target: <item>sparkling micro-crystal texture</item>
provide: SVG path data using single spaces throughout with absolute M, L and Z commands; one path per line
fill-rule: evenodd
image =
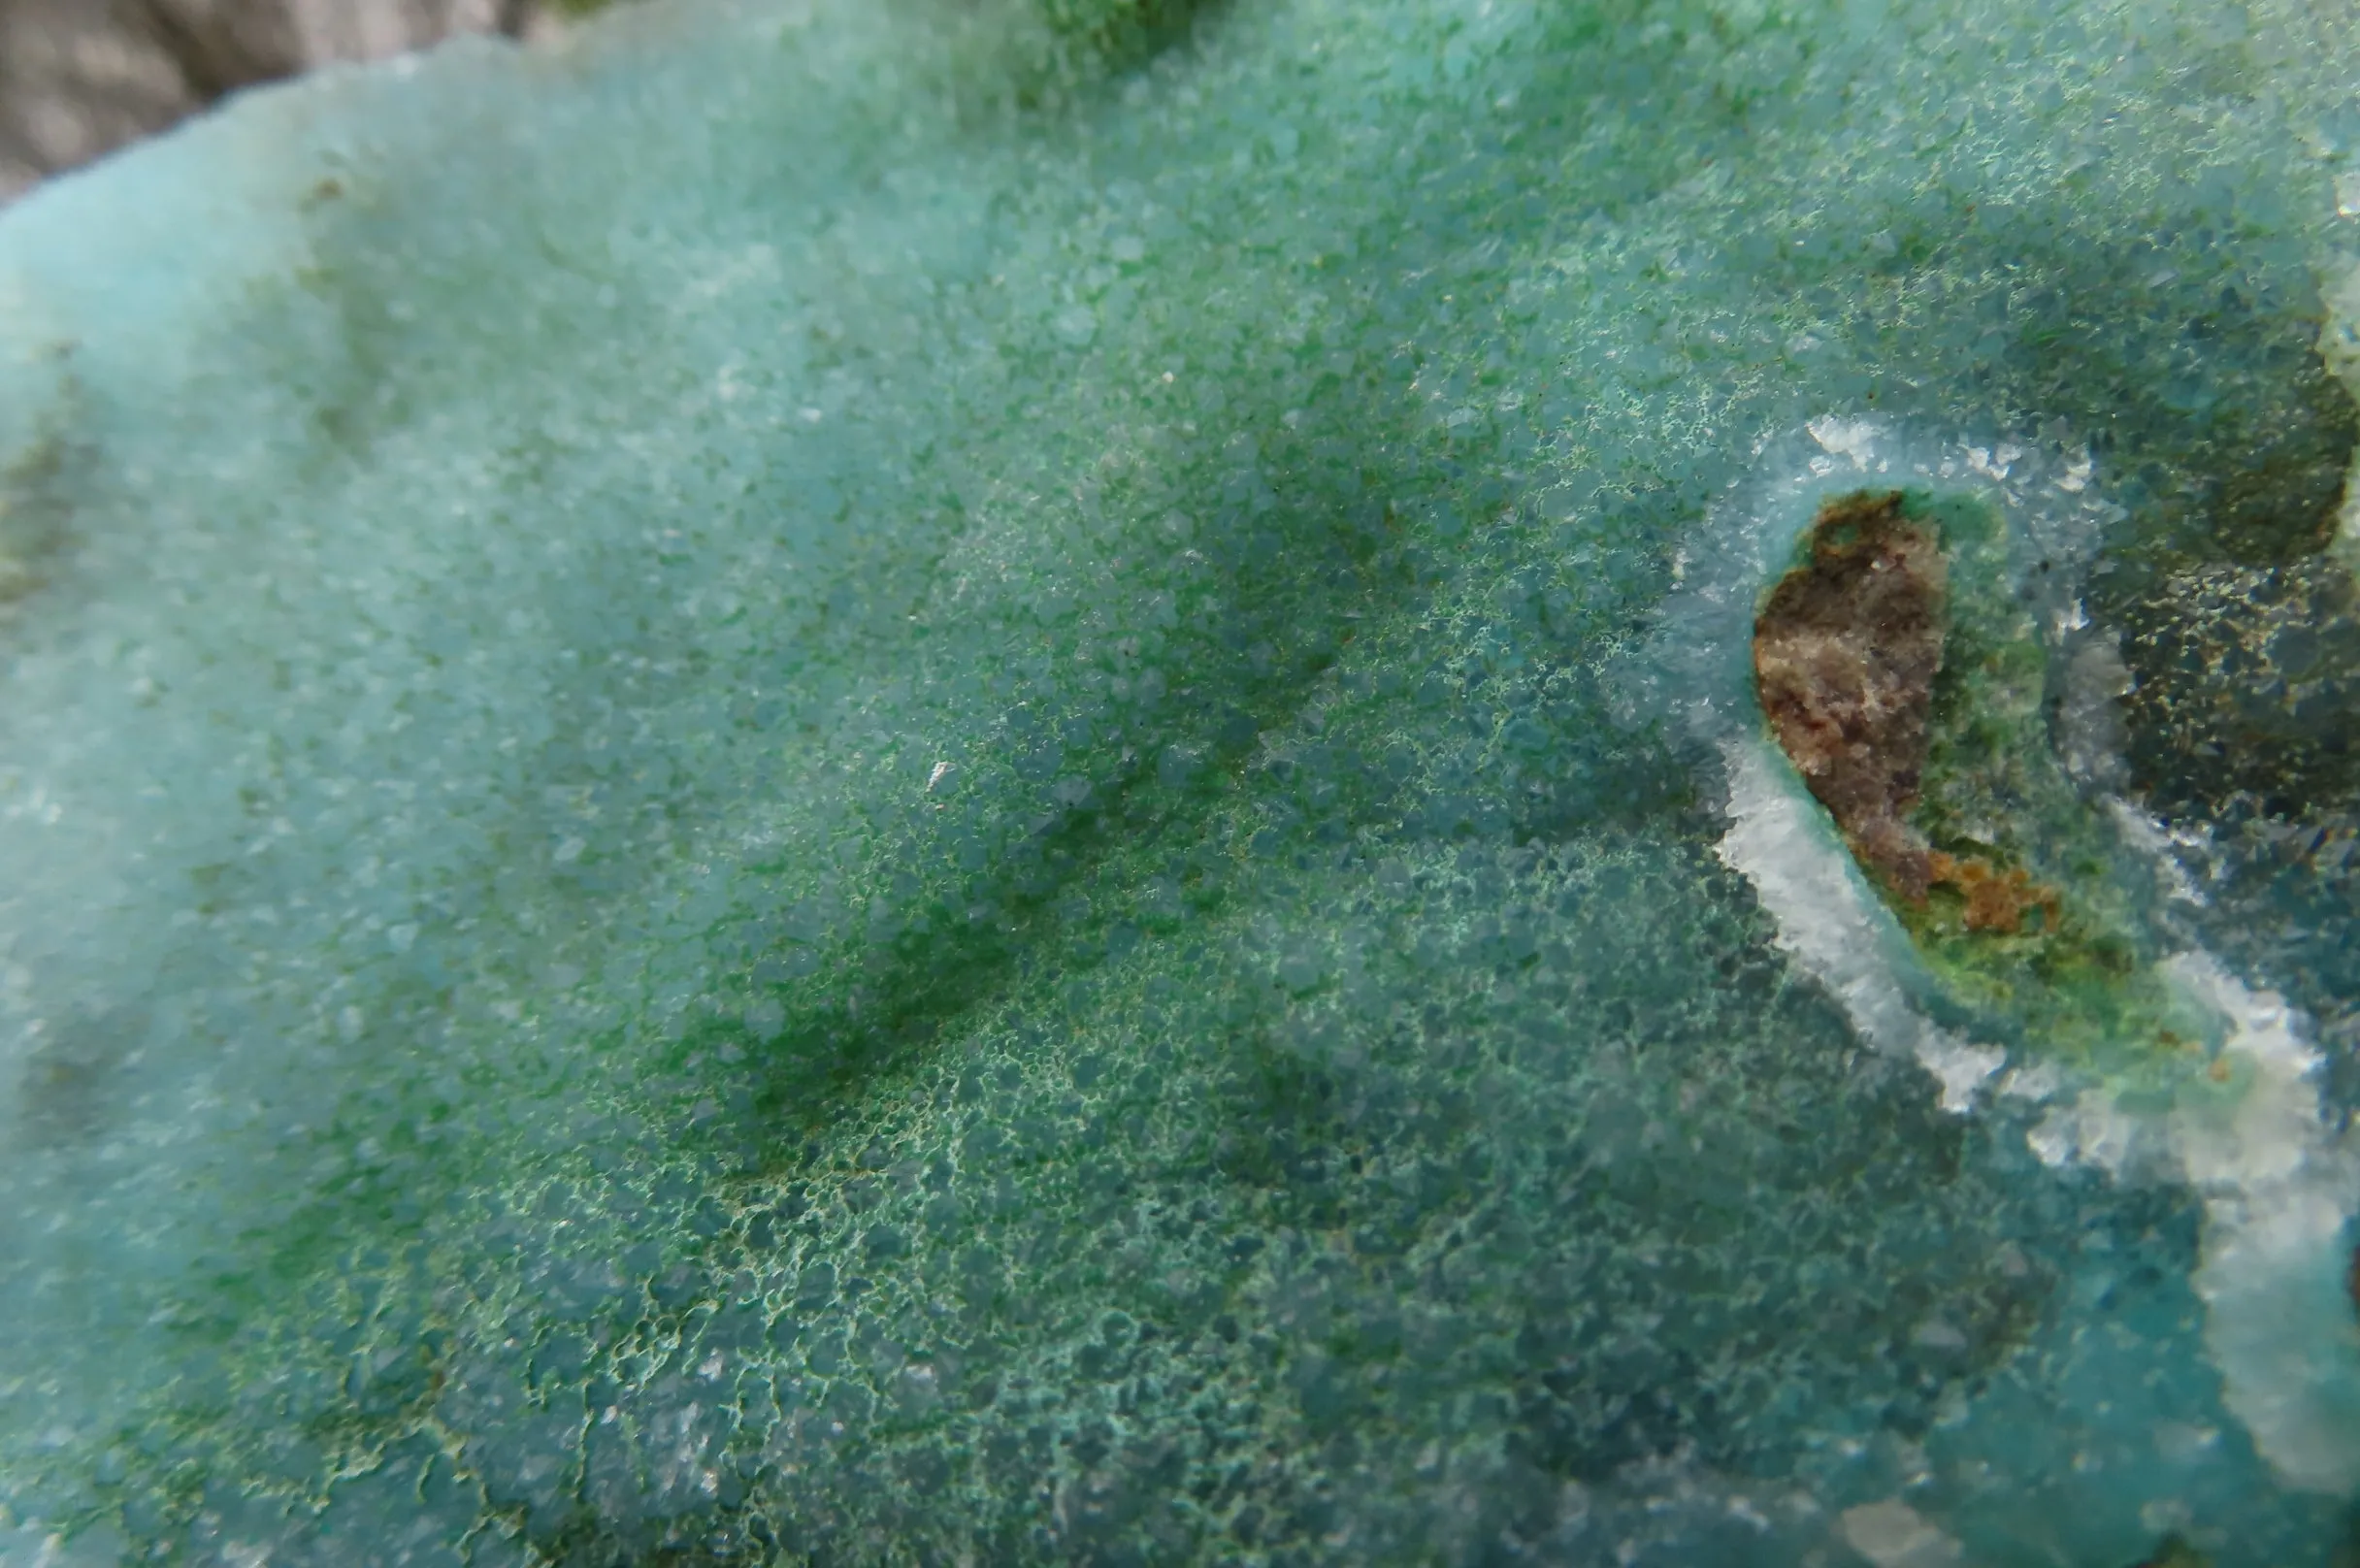
M 550 1568 L 664 1564 L 1554 1564 L 1576 1568 L 2332 1568 L 2360 1553 L 2360 1170 L 2344 1129 L 2360 1096 L 2360 503 L 2347 503 L 2360 378 L 2360 12 L 2311 0 L 653 0 L 531 50 L 485 39 L 257 92 L 0 212 L 0 1564 Z M 2073 924 L 1947 926 L 1859 864 L 1759 711 L 1754 621 L 1822 506 L 1893 492 L 1947 519 L 1946 670 L 1916 733 L 1940 865 L 2016 867 Z

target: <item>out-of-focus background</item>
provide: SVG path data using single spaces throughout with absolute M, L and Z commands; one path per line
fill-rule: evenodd
M 47 177 L 76 167 L 138 138 L 155 133 L 235 90 L 336 61 L 374 58 L 427 46 L 456 31 L 497 31 L 520 37 L 553 30 L 569 16 L 594 9 L 600 0 L 0 0 L 0 203 Z

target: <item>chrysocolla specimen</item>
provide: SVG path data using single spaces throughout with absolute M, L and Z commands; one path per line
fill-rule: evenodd
M 11 208 L 0 221 L 0 484 L 40 553 L 0 637 L 0 1541 L 93 1561 L 1442 1563 L 2140 1562 L 2174 1533 L 2224 1568 L 2330 1562 L 2359 1470 L 2337 1114 L 2354 1101 L 2353 773 L 2328 739 L 2357 689 L 2337 520 L 2359 426 L 2320 336 L 2349 265 L 2356 22 L 2345 7 L 1840 0 L 1296 0 L 1217 7 L 676 0 L 607 13 L 548 54 L 481 44 L 270 92 Z M 2245 1084 L 2142 1036 L 2125 1059 L 2180 1073 L 2168 1094 L 2069 1038 L 2094 1012 L 1977 999 L 1990 973 L 1914 943 L 1768 737 L 1752 673 L 1753 617 L 1826 500 L 1900 490 L 1965 539 L 1977 506 L 1999 518 L 2058 718 L 2030 719 L 2009 673 L 2023 639 L 1951 544 L 1945 670 L 1989 627 L 1993 685 L 1929 716 L 1925 833 L 2058 891 L 2060 920 L 2147 935 Z M 2073 860 L 2084 830 L 2122 851 L 2097 878 Z

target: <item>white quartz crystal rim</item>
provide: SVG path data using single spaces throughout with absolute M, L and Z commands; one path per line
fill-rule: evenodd
M 1722 741 L 1730 826 L 1716 847 L 1721 861 L 1748 878 L 1776 925 L 1775 942 L 1829 992 L 1858 1033 L 1881 1050 L 1913 1057 L 1938 1081 L 1943 1109 L 1959 1114 L 1971 1109 L 1979 1090 L 2006 1063 L 2005 1050 L 1966 1039 L 1932 1023 L 1912 1003 L 1901 981 L 1890 916 L 1878 903 L 1848 855 L 1835 843 L 1816 805 L 1779 775 L 1783 763 L 1760 736 L 1731 735 Z
M 1826 415 L 1806 426 L 1807 442 L 1765 443 L 1766 462 L 1715 517 L 1710 546 L 1683 556 L 1682 578 L 1650 652 L 1685 690 L 1650 694 L 1710 747 L 1728 825 L 1715 851 L 1747 879 L 1775 925 L 1774 942 L 1828 992 L 1864 1041 L 1917 1061 L 1937 1081 L 1943 1109 L 1964 1115 L 2007 1064 L 2006 1052 L 1936 1025 L 1912 999 L 1917 965 L 1902 933 L 1766 732 L 1745 681 L 1753 604 L 1769 572 L 1786 558 L 1819 499 L 1868 479 L 1983 490 L 2005 507 L 2012 527 L 2039 530 L 2025 544 L 2079 568 L 2108 515 L 2085 454 L 2047 470 L 2021 442 L 1921 444 L 1879 418 Z M 2049 1103 L 2026 1141 L 2046 1165 L 2083 1165 L 2127 1180 L 2151 1147 L 2200 1193 L 2205 1211 L 2194 1288 L 2206 1306 L 2205 1342 L 2223 1379 L 2223 1400 L 2279 1478 L 2294 1487 L 2341 1495 L 2360 1486 L 2360 1332 L 2344 1287 L 2344 1263 L 2360 1173 L 2325 1123 L 2307 1019 L 2276 993 L 2250 989 L 2200 947 L 2166 960 L 2161 971 L 2182 997 L 2219 1021 L 2221 1068 L 2244 1086 L 2214 1104 L 2193 1095 L 2166 1115 L 2126 1107 L 2116 1090 L 2029 1063 L 1997 1082 L 2002 1094 Z M 2136 809 L 2110 797 L 2100 804 L 2182 900 L 2201 901 L 2159 832 L 2139 833 Z M 2360 380 L 2360 270 L 2338 298 L 2352 346 L 2339 373 Z M 2080 606 L 2070 592 L 2044 607 L 2052 638 L 2072 635 Z M 1908 1535 L 1899 1515 L 1858 1511 L 1860 1528 L 1881 1543 Z M 1895 1548 L 1894 1562 L 1939 1561 L 1944 1538 L 1937 1531 Z
M 1963 1114 L 2008 1061 L 2001 1046 L 1972 1039 L 1928 1019 L 1914 998 L 1925 985 L 1905 934 L 1875 896 L 1764 728 L 1749 677 L 1753 615 L 1762 586 L 1786 561 L 1821 499 L 1868 484 L 1929 485 L 1988 497 L 2011 520 L 2011 550 L 2025 563 L 2045 559 L 2063 569 L 2024 577 L 2044 598 L 2034 605 L 2050 637 L 2061 639 L 2086 623 L 2073 586 L 2113 510 L 2089 486 L 2092 463 L 2085 448 L 2066 447 L 2061 457 L 2026 438 L 1927 440 L 1882 416 L 1829 412 L 1757 447 L 1757 462 L 1710 516 L 1704 537 L 1676 563 L 1680 584 L 1661 611 L 1656 634 L 1620 685 L 1627 718 L 1664 712 L 1708 750 L 1730 826 L 1716 848 L 1721 859 L 1749 879 L 1777 927 L 1775 941 L 1834 996 L 1858 1033 L 1874 1047 L 1917 1060 L 1938 1083 L 1943 1109 Z
M 2177 1162 L 2205 1204 L 2195 1289 L 2206 1307 L 2206 1342 L 2224 1379 L 2223 1399 L 2283 1481 L 2303 1489 L 2341 1495 L 2360 1486 L 2360 1324 L 2353 1318 L 2343 1267 L 2360 1171 L 2325 1123 L 2316 1078 L 2323 1060 L 2307 1040 L 2309 1021 L 2275 992 L 2249 988 L 2201 949 L 2169 959 L 2165 968 L 2183 994 L 2217 1012 L 2228 1027 L 2219 1061 L 2250 1079 L 2234 1100 L 2217 1106 L 2187 1098 L 2169 1115 L 2169 1134 Z

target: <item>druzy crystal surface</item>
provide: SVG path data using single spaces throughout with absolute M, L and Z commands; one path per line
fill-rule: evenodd
M 2360 510 L 2346 506 L 2360 346 L 2360 18 L 2345 4 L 2003 0 L 1284 0 L 1213 6 L 658 0 L 536 53 L 481 42 L 257 94 L 0 215 L 0 1562 L 52 1564 L 1334 1563 L 2325 1568 L 2360 1550 L 2360 1325 L 2352 1290 L 2360 863 Z M 1911 758 L 1861 758 L 1928 877 L 1894 886 L 1819 802 L 1761 709 L 1755 625 L 1825 510 L 1896 495 L 1941 582 L 1912 646 L 1942 649 Z

